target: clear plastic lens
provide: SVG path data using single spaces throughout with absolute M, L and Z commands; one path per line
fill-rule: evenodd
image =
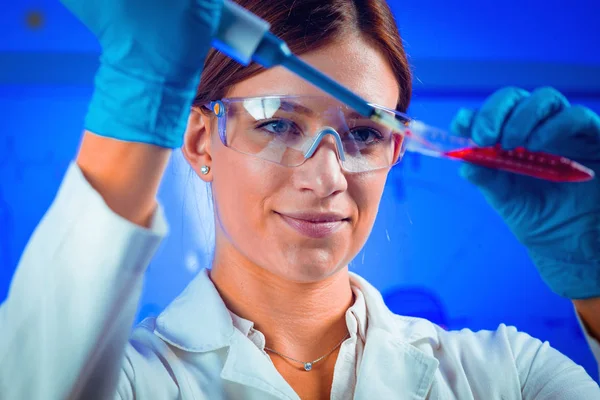
M 334 138 L 343 169 L 352 172 L 360 172 L 390 167 L 401 160 L 403 153 L 404 133 L 394 131 L 357 113 L 331 98 L 315 96 L 269 96 L 260 98 L 225 99 L 210 107 L 219 120 L 218 125 L 220 138 L 226 146 L 239 152 L 290 167 L 301 165 L 312 155 L 311 150 L 316 145 L 315 141 L 327 138 L 329 134 L 339 136 Z M 380 108 L 401 119 L 407 118 L 392 110 Z M 322 136 L 325 129 L 328 134 Z

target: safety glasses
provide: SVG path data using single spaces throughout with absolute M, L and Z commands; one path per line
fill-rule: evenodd
M 323 140 L 329 137 L 333 140 L 338 157 L 343 169 L 348 172 L 355 173 L 390 168 L 401 160 L 405 150 L 404 132 L 391 129 L 357 113 L 343 104 L 328 96 L 267 96 L 247 98 L 228 98 L 212 102 L 201 107 L 217 118 L 216 128 L 223 145 L 238 152 L 288 167 L 295 167 L 301 165 L 315 153 Z M 404 126 L 410 121 L 405 114 L 373 104 L 371 105 L 394 117 Z

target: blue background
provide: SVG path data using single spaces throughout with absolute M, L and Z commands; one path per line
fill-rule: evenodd
M 579 328 L 570 302 L 552 294 L 541 281 L 524 250 L 475 189 L 457 176 L 457 163 L 409 155 L 390 175 L 373 234 L 350 268 L 382 290 L 394 310 L 426 316 L 451 328 L 494 329 L 503 322 L 549 342 L 598 377 L 596 367 Z M 549 85 L 559 88 L 575 103 L 580 103 L 600 112 L 600 5 L 597 1 L 507 0 L 502 2 L 423 0 L 392 1 L 415 75 L 415 92 L 410 114 L 445 128 L 459 107 L 477 107 L 494 89 L 511 84 L 529 89 Z M 0 301 L 6 296 L 12 274 L 28 238 L 52 200 L 66 168 L 76 152 L 99 50 L 92 36 L 54 0 L 23 0 L 3 3 L 0 22 Z M 158 313 L 206 263 L 211 241 L 209 210 L 205 188 L 176 153 L 159 193 L 173 229 L 150 266 L 138 318 Z M 30 26 L 36 15 L 41 17 L 41 26 Z

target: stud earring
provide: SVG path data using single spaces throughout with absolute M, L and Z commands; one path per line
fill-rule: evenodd
M 205 165 L 203 165 L 200 170 L 203 175 L 205 175 L 209 173 L 210 169 L 211 168 Z

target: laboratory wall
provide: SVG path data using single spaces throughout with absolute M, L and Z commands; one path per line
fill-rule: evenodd
M 553 294 L 540 279 L 526 252 L 476 189 L 458 176 L 458 163 L 409 155 L 390 173 L 378 217 L 370 239 L 351 265 L 351 270 L 369 279 L 383 294 L 387 302 L 397 313 L 424 316 L 451 329 L 494 329 L 501 323 L 512 325 L 549 343 L 585 367 L 592 377 L 598 377 L 596 366 L 585 342 L 570 302 Z M 479 107 L 486 96 L 502 86 L 515 85 L 531 90 L 543 86 L 554 86 L 566 94 L 573 103 L 584 104 L 600 113 L 600 3 L 593 1 L 506 0 L 502 2 L 467 0 L 392 0 L 391 5 L 399 23 L 414 72 L 414 95 L 409 114 L 446 129 L 458 107 Z M 78 145 L 99 51 L 92 36 L 54 0 L 24 0 L 2 3 L 0 15 L 0 302 L 7 297 L 12 275 L 30 235 L 50 205 Z M 211 206 L 206 189 L 176 152 L 159 193 L 172 229 L 148 270 L 138 318 L 159 313 L 201 268 L 209 267 L 212 238 Z

